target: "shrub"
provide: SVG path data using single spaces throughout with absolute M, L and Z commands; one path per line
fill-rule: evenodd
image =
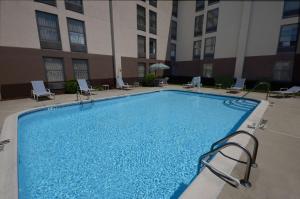
M 65 92 L 69 94 L 75 94 L 77 91 L 78 85 L 77 87 L 77 82 L 74 80 L 70 80 L 66 82 L 65 87 Z
M 234 82 L 234 79 L 232 77 L 220 76 L 221 77 L 216 77 L 215 80 L 215 84 L 222 84 L 223 89 L 224 88 L 228 88 L 232 86 Z
M 143 85 L 146 86 L 154 86 L 155 76 L 155 74 L 153 73 L 149 73 L 147 74 L 146 74 L 143 80 Z

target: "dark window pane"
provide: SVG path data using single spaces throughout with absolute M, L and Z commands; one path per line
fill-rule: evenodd
M 196 0 L 196 11 L 198 11 L 203 10 L 205 5 L 204 6 L 205 1 L 203 0 Z
M 149 32 L 153 34 L 156 34 L 157 32 L 157 16 L 155 12 L 151 11 L 149 11 L 149 26 L 150 26 L 149 28 Z
M 87 60 L 77 59 L 73 59 L 72 61 L 74 73 L 74 78 L 77 79 L 87 79 L 85 80 L 89 79 L 88 65 L 88 61 Z
M 178 15 L 178 0 L 173 0 L 172 14 L 172 16 L 177 17 Z
M 85 52 L 87 51 L 86 42 L 85 29 L 84 22 L 82 21 L 77 20 L 68 18 L 67 20 L 68 24 L 69 38 L 70 42 L 71 50 L 77 52 Z
M 213 9 L 215 10 L 211 10 L 207 12 L 207 16 L 206 31 L 208 33 L 217 31 L 218 17 L 219 10 L 217 9 Z
M 197 41 L 194 41 L 193 52 L 193 58 L 196 59 L 200 59 L 201 55 L 201 40 Z
M 283 17 L 286 17 L 299 16 L 300 10 L 300 1 L 294 0 L 285 0 L 284 3 Z
M 212 58 L 214 57 L 215 47 L 216 37 L 209 37 L 211 38 L 207 38 L 205 39 L 204 54 L 204 58 Z
M 195 22 L 194 26 L 195 24 L 194 31 L 194 36 L 198 36 L 202 35 L 203 19 L 203 15 L 199 15 L 201 16 L 196 16 L 195 18 Z
M 48 87 L 52 89 L 60 89 L 64 88 L 64 77 L 63 60 L 60 58 L 56 58 L 44 57 L 44 63 L 47 81 L 48 83 Z
M 56 6 L 56 0 L 34 0 L 37 2 L 44 3 L 49 5 Z
M 154 39 L 150 38 L 149 43 L 149 57 L 153 59 L 156 59 L 156 39 Z
M 146 38 L 143 36 L 138 35 L 138 42 L 137 40 L 138 46 L 138 57 L 141 58 L 145 58 L 146 56 Z
M 146 12 L 144 7 L 137 5 L 137 29 L 140 30 L 145 31 L 146 29 Z
M 83 4 L 82 0 L 65 0 L 65 6 L 67 10 L 75 11 L 76 12 L 83 13 Z
M 138 77 L 141 78 L 140 80 L 142 80 L 142 78 L 144 78 L 146 71 L 146 64 L 144 63 L 138 63 Z
M 41 48 L 50 49 L 61 49 L 61 43 L 59 30 L 58 21 L 57 15 L 50 14 L 44 12 L 36 11 L 36 15 L 37 23 L 39 34 Z
M 157 7 L 157 0 L 149 0 L 149 4 L 155 7 Z
M 215 4 L 213 3 L 218 3 L 220 1 L 218 0 L 208 0 L 208 5 Z
M 170 58 L 172 61 L 176 61 L 176 44 L 174 44 L 172 43 L 170 47 L 171 48 L 170 51 Z
M 172 20 L 171 23 L 171 38 L 172 40 L 176 40 L 177 38 L 177 22 Z
M 294 52 L 296 51 L 297 43 L 298 30 L 299 24 L 290 24 L 292 25 L 287 25 L 281 26 L 280 37 L 279 39 L 278 52 Z

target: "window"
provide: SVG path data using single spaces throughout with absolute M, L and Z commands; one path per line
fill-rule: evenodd
M 64 79 L 63 60 L 60 58 L 55 58 L 45 57 L 44 60 L 45 67 L 47 80 L 49 82 L 63 82 L 64 80 Z
M 155 7 L 157 7 L 157 0 L 149 0 L 149 4 Z
M 56 6 L 56 0 L 34 0 L 37 2 L 44 3 L 49 5 Z
M 140 30 L 145 31 L 146 29 L 146 15 L 145 8 L 141 6 L 137 5 L 137 29 Z
M 294 0 L 296 1 L 290 0 L 285 0 L 284 3 L 283 16 L 284 18 L 288 17 L 299 16 L 300 10 L 300 1 Z
M 194 36 L 197 37 L 195 36 L 200 36 L 202 35 L 203 19 L 203 15 L 199 15 L 201 16 L 197 16 L 195 17 Z
M 211 64 L 203 64 L 203 77 L 211 78 L 213 73 L 213 65 Z
M 86 41 L 85 30 L 85 26 L 83 21 L 75 20 L 76 19 L 67 18 L 68 26 L 69 36 L 71 51 L 78 52 L 86 52 L 87 50 Z
M 205 1 L 203 0 L 196 0 L 196 11 L 199 11 L 204 9 L 204 7 Z
M 196 59 L 200 59 L 201 55 L 201 40 L 197 41 L 194 41 L 193 52 L 193 58 Z
M 291 63 L 286 61 L 287 62 L 281 61 L 276 63 L 273 69 L 273 80 L 278 81 L 290 81 L 291 79 Z
M 172 43 L 170 47 L 171 47 L 170 54 L 170 58 L 172 61 L 176 61 L 176 44 L 174 44 Z
M 218 18 L 218 14 L 219 12 L 218 7 L 217 9 L 211 10 L 207 12 L 207 16 L 206 29 L 206 33 L 214 32 L 217 31 Z
M 73 59 L 72 61 L 74 74 L 74 78 L 77 79 L 87 79 L 85 80 L 89 79 L 88 65 L 88 61 L 87 60 L 77 59 Z
M 65 8 L 68 10 L 74 11 L 79 13 L 83 13 L 83 4 L 82 0 L 65 0 Z
M 145 58 L 146 56 L 146 38 L 143 36 L 138 35 L 138 57 L 141 58 Z
M 156 39 L 150 38 L 149 41 L 149 58 L 156 59 Z
M 220 1 L 218 0 L 208 0 L 208 5 L 215 4 L 213 3 L 218 3 Z
M 177 38 L 177 22 L 172 20 L 171 23 L 171 38 L 172 40 L 176 40 Z
M 151 11 L 149 11 L 149 32 L 153 34 L 156 34 L 157 32 L 157 16 L 155 12 Z
M 204 54 L 204 58 L 213 58 L 214 56 L 215 47 L 216 37 L 209 37 L 211 38 L 207 38 L 205 39 Z
M 178 15 L 178 0 L 173 0 L 172 14 L 172 16 L 177 17 Z
M 138 63 L 138 77 L 140 78 L 144 78 L 145 74 L 145 63 Z
M 36 17 L 39 35 L 40 42 L 41 48 L 46 49 L 58 49 L 58 50 L 62 49 L 58 21 L 57 15 L 50 14 L 44 12 L 36 11 Z
M 297 44 L 298 26 L 300 25 L 296 24 L 289 24 L 291 25 L 287 25 L 281 26 L 280 37 L 279 39 L 278 52 L 295 52 L 296 50 Z

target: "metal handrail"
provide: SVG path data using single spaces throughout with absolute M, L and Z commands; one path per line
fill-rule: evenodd
M 257 88 L 262 85 L 266 85 L 267 86 L 266 99 L 267 100 L 268 100 L 270 89 L 270 83 L 266 82 L 260 82 L 256 85 L 250 90 L 241 97 L 242 98 L 243 98 L 249 94 L 251 92 L 252 92 Z
M 248 150 L 243 147 L 240 145 L 234 142 L 228 142 L 200 156 L 199 160 L 198 169 L 198 174 L 201 170 L 202 166 L 202 164 L 204 165 L 218 177 L 228 183 L 232 186 L 234 187 L 238 187 L 239 185 L 240 184 L 246 187 L 251 187 L 251 182 L 250 184 L 249 180 L 251 169 L 252 159 L 251 155 Z M 240 149 L 245 153 L 247 157 L 245 175 L 244 173 L 244 178 L 239 180 L 239 184 L 235 183 L 236 181 L 237 180 L 233 177 L 215 168 L 207 162 L 211 157 L 212 156 L 224 149 L 231 146 L 232 146 L 236 147 Z
M 256 160 L 257 154 L 259 143 L 256 137 L 253 135 L 243 130 L 240 130 L 228 135 L 225 137 L 219 140 L 211 145 L 211 150 L 212 150 L 216 147 L 214 146 L 220 145 L 220 144 L 225 142 L 229 139 L 237 135 L 242 134 L 248 135 L 249 137 L 253 139 L 254 143 L 254 145 L 252 153 L 252 161 L 251 163 L 252 167 L 257 167 Z M 236 161 L 240 163 L 246 164 L 246 162 L 244 161 L 238 160 L 227 155 L 220 151 L 220 152 L 223 156 Z

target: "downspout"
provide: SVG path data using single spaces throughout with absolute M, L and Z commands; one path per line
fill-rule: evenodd
M 115 58 L 116 60 L 115 53 L 115 44 L 114 31 L 113 14 L 113 9 L 112 0 L 109 0 L 110 17 L 110 22 L 111 38 L 112 53 L 113 63 L 113 78 L 116 85 L 116 65 Z

